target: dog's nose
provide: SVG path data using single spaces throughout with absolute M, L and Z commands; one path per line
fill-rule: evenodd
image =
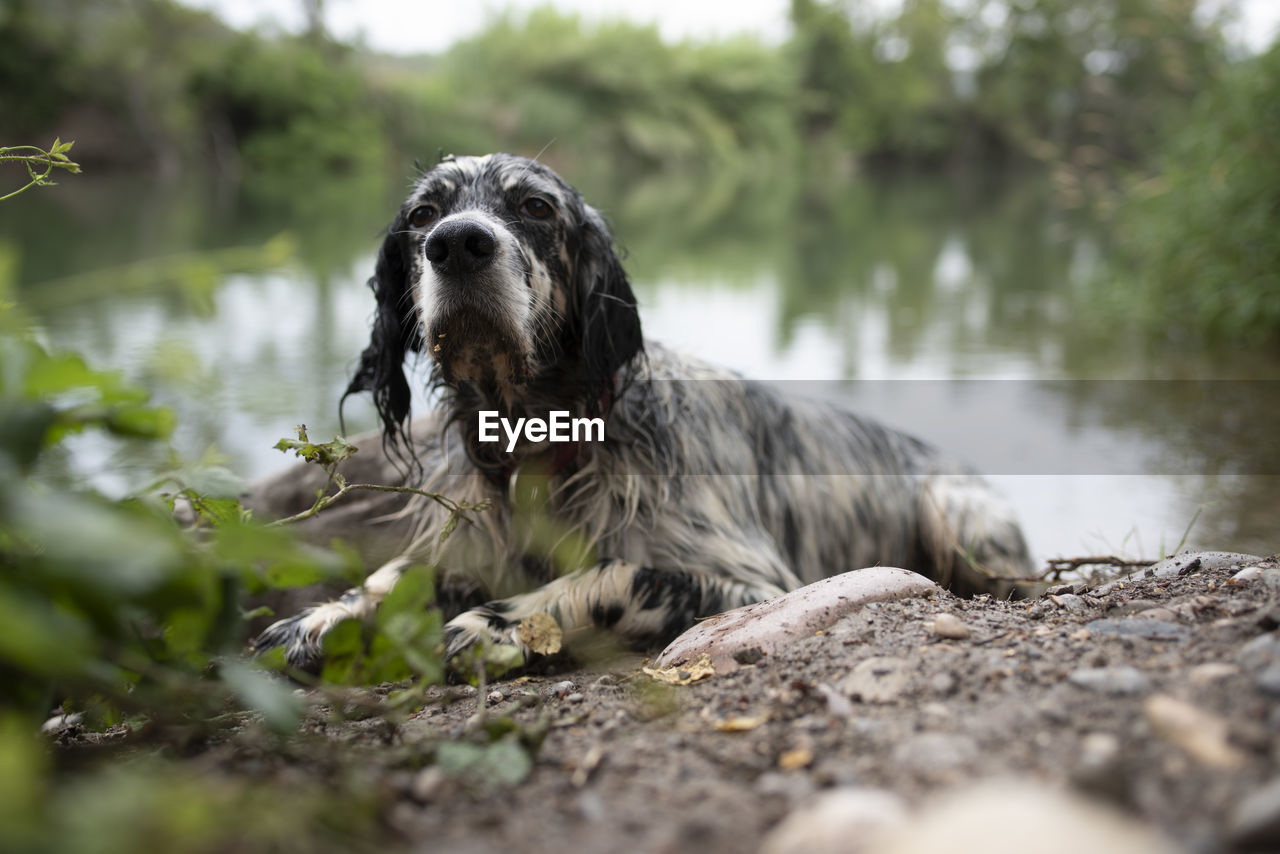
M 461 219 L 443 223 L 433 230 L 426 242 L 425 255 L 436 271 L 443 274 L 472 273 L 479 271 L 492 262 L 497 245 L 495 234 L 483 223 L 467 219 Z

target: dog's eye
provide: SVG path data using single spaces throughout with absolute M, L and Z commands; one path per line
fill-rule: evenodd
M 409 215 L 409 221 L 412 226 L 416 228 L 421 228 L 435 221 L 439 216 L 439 212 L 435 205 L 427 204 L 418 206 L 411 211 Z
M 545 219 L 551 216 L 553 212 L 552 206 L 546 200 L 536 197 L 531 197 L 522 204 L 521 210 L 526 214 L 537 219 Z

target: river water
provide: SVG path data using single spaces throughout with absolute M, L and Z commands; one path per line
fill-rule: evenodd
M 756 378 L 772 380 L 796 392 L 838 398 L 968 458 L 1014 500 L 1037 557 L 1097 554 L 1155 557 L 1180 543 L 1267 553 L 1276 552 L 1280 478 L 1277 432 L 1280 365 L 1254 354 L 1152 349 L 1127 328 L 1100 337 L 1082 309 L 1112 239 L 1103 225 L 1057 206 L 1049 184 L 1034 176 L 969 175 L 798 180 L 775 176 L 728 179 L 596 181 L 584 193 L 611 218 L 623 246 L 648 336 Z M 322 439 L 338 431 L 337 400 L 366 337 L 373 301 L 365 285 L 380 238 L 405 185 L 391 180 L 324 179 L 304 186 L 229 188 L 201 178 L 166 184 L 139 178 L 74 176 L 54 190 L 34 190 L 0 207 L 0 253 L 14 261 L 19 296 L 52 346 L 72 348 L 149 386 L 180 417 L 172 445 L 188 459 L 218 454 L 238 473 L 252 478 L 287 464 L 272 445 L 300 422 Z M 116 492 L 144 482 L 166 461 L 161 453 L 84 437 L 64 465 Z M 286 262 L 226 248 L 261 246 L 283 232 L 294 251 Z M 367 401 L 353 401 L 346 414 L 351 432 L 374 424 Z

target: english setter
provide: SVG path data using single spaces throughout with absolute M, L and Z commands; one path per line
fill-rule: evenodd
M 611 630 L 632 645 L 652 647 L 674 637 L 700 618 L 771 597 L 834 573 L 883 563 L 913 569 L 963 593 L 1011 594 L 1031 572 L 1029 553 L 1010 507 L 984 481 L 923 443 L 828 403 L 796 398 L 643 340 L 637 304 L 604 218 L 550 168 L 519 156 L 448 157 L 419 178 L 390 228 L 370 282 L 377 304 L 371 339 L 347 392 L 371 391 L 383 424 L 383 460 L 398 459 L 408 482 L 464 502 L 493 504 L 434 551 L 448 514 L 435 503 L 414 501 L 398 514 L 408 534 L 363 586 L 271 626 L 256 642 L 258 649 L 283 644 L 293 665 L 315 666 L 324 634 L 341 619 L 369 617 L 409 565 L 430 561 L 444 590 L 470 593 L 439 597 L 456 611 L 445 627 L 446 655 L 453 657 L 481 641 L 520 647 L 519 621 L 533 614 L 550 614 L 567 634 L 588 626 Z M 552 412 L 605 419 L 604 441 L 555 443 L 527 429 L 517 443 L 481 441 L 481 412 L 509 419 L 550 419 Z M 439 410 L 409 427 L 410 389 L 403 366 L 412 353 L 429 357 Z M 286 472 L 271 489 L 306 497 L 312 487 L 302 474 Z

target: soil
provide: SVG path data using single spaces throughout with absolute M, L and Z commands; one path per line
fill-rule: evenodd
M 828 788 L 854 786 L 888 790 L 914 806 L 932 794 L 993 777 L 1033 779 L 1080 791 L 1162 831 L 1189 852 L 1231 851 L 1244 844 L 1236 819 L 1241 801 L 1276 777 L 1280 752 L 1280 566 L 1273 560 L 1186 560 L 1101 585 L 1064 585 L 1039 598 L 1016 602 L 937 595 L 866 605 L 823 630 L 731 673 L 683 685 L 664 685 L 642 671 L 640 657 L 614 658 L 608 666 L 505 678 L 478 691 L 470 686 L 433 687 L 427 707 L 399 725 L 314 715 L 306 726 L 332 743 L 366 746 L 386 825 L 411 850 L 547 852 L 752 852 L 784 817 Z M 479 703 L 490 721 L 507 715 L 529 733 L 550 725 L 527 777 L 509 763 L 483 773 L 445 774 L 438 765 L 405 763 L 417 747 L 473 732 Z M 302 753 L 266 772 L 287 780 L 310 762 Z M 1200 713 L 1181 729 L 1176 718 L 1188 705 Z M 1242 566 L 1252 565 L 1251 579 L 1232 579 Z M 964 625 L 944 621 L 934 628 L 938 614 L 951 614 Z

